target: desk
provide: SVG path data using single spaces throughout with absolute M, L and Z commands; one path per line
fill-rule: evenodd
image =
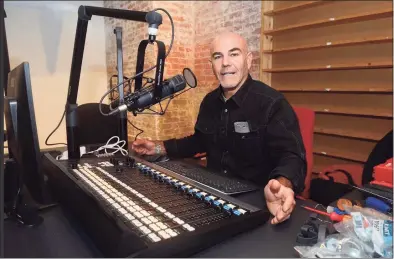
M 17 225 L 13 222 L 9 221 L 5 221 L 5 257 L 101 257 L 101 255 L 71 216 L 59 206 L 50 209 L 41 213 L 44 218 L 44 223 L 36 228 L 25 228 Z M 307 218 L 310 213 L 301 208 L 300 205 L 316 206 L 309 201 L 305 201 L 297 200 L 297 205 L 290 219 L 280 225 L 273 226 L 268 222 L 264 225 L 249 232 L 237 236 L 231 239 L 226 240 L 222 243 L 196 254 L 194 257 L 276 257 L 299 257 L 294 249 L 296 236 L 300 228 Z

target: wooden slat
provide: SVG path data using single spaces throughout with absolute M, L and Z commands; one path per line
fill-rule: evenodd
M 283 72 L 292 72 L 313 71 L 334 70 L 346 70 L 361 69 L 382 68 L 392 68 L 393 66 L 392 62 L 383 62 L 379 63 L 378 62 L 374 63 L 367 63 L 355 64 L 339 65 L 317 66 L 294 67 L 281 68 L 263 69 L 261 70 L 264 72 L 280 73 Z
M 363 0 L 362 4 L 358 1 L 324 1 L 330 4 L 318 5 L 312 8 L 306 8 L 293 12 L 287 13 L 283 15 L 274 16 L 275 22 L 273 29 L 284 28 L 284 27 L 308 23 L 312 23 L 322 21 L 336 20 L 336 19 L 344 17 L 351 17 L 364 14 L 376 13 L 393 9 L 392 2 L 388 1 L 378 1 L 374 0 L 370 1 L 366 0 Z
M 387 68 L 383 69 L 345 70 L 321 71 L 314 72 L 312 77 L 310 72 L 284 73 L 273 73 L 272 75 L 271 86 L 280 91 L 329 91 L 333 92 L 338 91 L 346 91 L 350 92 L 354 91 L 361 92 L 359 91 L 382 92 L 393 92 L 393 69 Z
M 343 165 L 349 165 L 364 166 L 364 163 L 360 162 L 351 161 L 333 157 L 325 156 L 326 155 L 315 154 L 313 157 L 314 161 L 313 162 L 313 172 L 324 172 L 328 167 L 333 165 L 337 165 L 336 169 L 337 168 L 340 169 L 342 164 Z
M 265 30 L 263 33 L 267 35 L 274 35 L 280 33 L 286 32 L 292 30 L 293 32 L 296 30 L 301 30 L 321 27 L 322 26 L 327 26 L 351 23 L 369 20 L 385 18 L 392 17 L 393 13 L 393 9 L 387 9 L 387 10 L 375 12 L 368 12 L 356 15 L 352 15 L 339 17 L 333 20 L 323 20 L 312 22 L 304 23 L 293 25 L 288 26 L 281 28 L 270 30 Z
M 333 113 L 346 114 L 388 117 L 392 117 L 393 108 L 392 107 L 392 94 L 364 94 L 342 93 L 301 93 L 284 93 L 285 96 L 290 103 L 294 106 L 308 107 L 318 112 Z
M 263 72 L 261 69 L 271 69 L 272 67 L 272 55 L 270 55 L 262 53 L 260 60 L 260 80 L 266 84 L 271 86 L 271 80 L 272 74 Z M 268 50 L 272 49 L 273 45 L 273 37 L 268 35 L 262 35 L 261 40 L 261 49 Z M 262 30 L 272 29 L 273 27 L 273 18 L 269 16 L 263 16 L 261 20 Z M 262 4 L 262 13 L 266 10 L 272 10 L 274 3 L 273 1 L 263 1 Z
M 327 3 L 329 1 L 324 1 L 320 0 L 318 1 L 303 1 L 299 3 L 288 6 L 282 7 L 283 8 L 278 8 L 264 12 L 263 15 L 271 16 L 275 15 L 282 14 L 289 12 L 297 11 L 301 9 L 308 8 Z
M 330 134 L 341 136 L 358 138 L 363 139 L 379 141 L 381 139 L 391 130 L 393 129 L 393 121 L 390 119 L 378 118 L 360 117 L 340 115 L 326 114 L 316 114 L 315 121 L 315 132 L 319 133 Z
M 334 156 L 335 157 L 348 159 L 361 162 L 365 162 L 372 150 L 375 146 L 377 142 L 357 140 L 348 138 L 332 136 L 323 135 L 315 134 L 314 137 L 314 149 L 313 149 L 315 153 L 320 153 L 324 155 Z
M 387 43 L 362 45 L 348 47 L 307 50 L 295 52 L 283 53 L 277 53 L 273 58 L 272 68 L 299 67 L 307 66 L 314 67 L 345 66 L 356 64 L 380 64 L 385 63 L 392 64 L 393 60 L 393 47 L 392 42 Z
M 360 40 L 382 38 L 393 38 L 393 32 L 392 28 L 393 20 L 394 19 L 391 17 L 381 19 L 365 21 L 355 23 L 343 24 L 339 26 L 330 26 L 304 30 L 289 31 L 286 33 L 275 35 L 275 39 L 273 43 L 273 49 L 294 48 L 299 46 L 318 45 L 325 44 L 328 42 L 341 42 L 355 40 Z
M 299 51 L 306 50 L 312 50 L 323 49 L 339 47 L 354 46 L 368 44 L 375 44 L 391 42 L 392 44 L 393 38 L 390 36 L 385 36 L 387 37 L 367 38 L 359 39 L 347 40 L 330 42 L 330 41 L 322 43 L 306 45 L 302 46 L 284 48 L 280 48 L 271 50 L 263 50 L 263 53 L 270 54 Z

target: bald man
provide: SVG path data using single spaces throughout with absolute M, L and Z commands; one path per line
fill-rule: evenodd
M 271 223 L 276 224 L 288 219 L 295 206 L 295 200 L 294 195 L 303 191 L 306 172 L 306 165 L 305 152 L 296 115 L 291 107 L 282 94 L 263 83 L 252 79 L 249 73 L 252 62 L 252 55 L 248 48 L 246 40 L 239 35 L 231 32 L 226 32 L 217 36 L 212 43 L 210 62 L 214 73 L 220 84 L 216 89 L 206 95 L 201 104 L 193 135 L 179 139 L 171 139 L 163 142 L 159 141 L 137 140 L 132 143 L 132 149 L 139 154 L 144 155 L 165 154 L 170 158 L 182 158 L 191 157 L 198 153 L 207 152 L 207 167 L 221 174 L 234 176 L 254 182 L 264 187 L 264 194 L 268 209 L 273 216 Z

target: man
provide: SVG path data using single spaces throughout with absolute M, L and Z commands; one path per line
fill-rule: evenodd
M 157 141 L 137 140 L 132 143 L 132 149 L 139 154 L 144 155 L 165 154 L 171 158 L 181 158 L 190 157 L 198 153 L 207 152 L 207 167 L 225 174 L 236 176 L 252 181 L 264 187 L 264 193 L 268 208 L 273 216 L 271 223 L 276 224 L 289 218 L 295 206 L 294 193 L 299 193 L 303 190 L 306 171 L 306 163 L 305 152 L 297 118 L 293 110 L 282 94 L 259 81 L 253 80 L 249 74 L 252 61 L 252 55 L 248 50 L 246 42 L 240 35 L 229 32 L 225 32 L 216 37 L 211 46 L 211 64 L 214 73 L 220 83 L 219 87 L 206 95 L 201 104 L 193 135 L 180 139 L 173 139 L 162 142 Z

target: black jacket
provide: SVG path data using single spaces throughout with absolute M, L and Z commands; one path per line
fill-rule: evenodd
M 167 153 L 170 158 L 181 158 L 190 157 L 198 153 L 207 152 L 207 167 L 219 173 L 235 176 L 252 181 L 264 187 L 270 179 L 283 176 L 291 181 L 295 194 L 303 191 L 306 172 L 306 157 L 297 117 L 292 108 L 282 94 L 261 82 L 252 79 L 250 75 L 244 84 L 229 100 L 225 101 L 220 86 L 205 96 L 200 106 L 194 134 L 185 138 L 168 140 L 164 142 Z

